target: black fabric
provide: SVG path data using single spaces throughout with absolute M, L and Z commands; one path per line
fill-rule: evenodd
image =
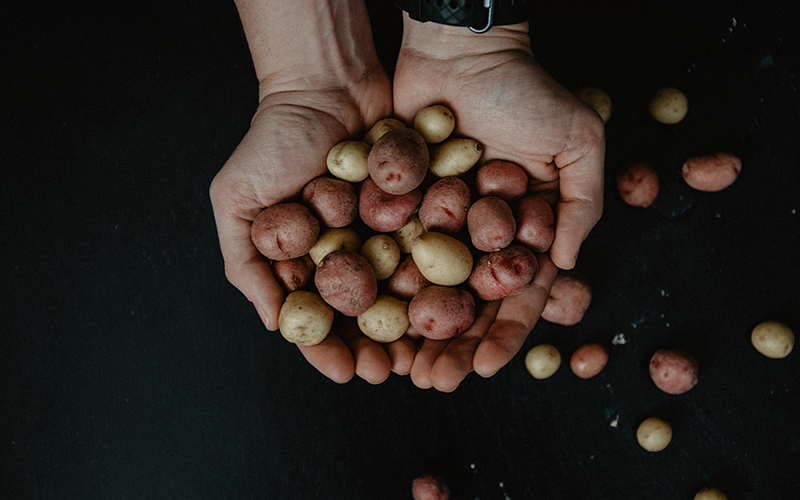
M 396 6 L 409 13 L 411 18 L 422 22 L 432 21 L 436 23 L 480 29 L 486 27 L 489 21 L 489 9 L 485 7 L 482 0 L 396 0 Z M 530 0 L 493 0 L 493 15 L 491 25 L 504 25 L 515 24 L 528 21 L 530 13 Z

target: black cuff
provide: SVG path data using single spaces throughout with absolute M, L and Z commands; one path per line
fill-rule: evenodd
M 494 25 L 505 25 L 521 23 L 529 20 L 531 0 L 485 0 L 488 7 L 484 7 L 484 0 L 395 0 L 395 5 L 409 14 L 411 18 L 421 22 L 430 21 L 439 24 L 468 27 L 475 32 L 484 32 Z

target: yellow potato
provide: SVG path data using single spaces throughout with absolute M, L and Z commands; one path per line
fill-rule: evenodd
M 710 487 L 704 487 L 695 495 L 694 500 L 728 500 L 728 497 L 726 495 L 716 488 Z
M 368 157 L 370 149 L 370 145 L 361 141 L 343 141 L 333 146 L 329 152 L 326 160 L 327 168 L 331 174 L 340 179 L 351 182 L 359 182 L 367 178 L 369 174 L 368 169 Z
M 658 121 L 665 124 L 675 124 L 681 121 L 686 115 L 688 111 L 688 101 L 683 92 L 676 88 L 670 87 L 666 87 L 657 91 L 657 92 L 650 102 L 649 107 L 650 114 Z
M 784 358 L 790 354 L 794 345 L 794 335 L 789 327 L 779 322 L 773 321 L 765 321 L 756 326 L 751 333 L 751 342 L 758 352 L 769 358 L 776 359 L 780 359 Z
M 383 135 L 391 130 L 399 128 L 405 128 L 405 124 L 398 120 L 393 118 L 384 118 L 375 123 L 371 129 L 366 134 L 364 140 L 369 146 L 374 145 L 377 140 Z
M 646 450 L 652 452 L 657 452 L 663 450 L 670 443 L 672 436 L 672 430 L 670 425 L 666 422 L 656 417 L 650 417 L 643 421 L 637 429 L 637 442 Z
M 371 307 L 357 317 L 357 322 L 360 330 L 371 339 L 377 342 L 385 343 L 392 342 L 400 338 L 407 330 L 409 326 L 408 309 L 408 303 L 388 295 L 379 294 Z
M 357 254 L 361 246 L 361 238 L 355 230 L 349 227 L 341 228 L 329 228 L 322 231 L 316 242 L 309 251 L 309 255 L 313 261 L 317 266 L 327 254 L 337 250 L 348 250 Z
M 553 346 L 549 344 L 540 344 L 529 350 L 525 358 L 525 364 L 528 371 L 533 377 L 540 380 L 548 378 L 554 374 L 559 368 L 561 364 L 561 356 L 558 350 Z
M 445 286 L 455 286 L 462 283 L 468 279 L 471 273 L 473 265 L 473 259 L 469 248 L 461 241 L 451 236 L 436 232 L 426 232 L 415 239 L 413 244 L 411 253 L 414 260 L 423 276 L 434 284 Z
M 483 148 L 480 142 L 470 138 L 450 138 L 441 143 L 430 146 L 429 171 L 438 177 L 458 176 L 463 174 L 475 165 L 482 155 Z
M 407 254 L 411 253 L 413 243 L 416 238 L 424 233 L 425 229 L 418 215 L 414 214 L 411 218 L 404 226 L 397 230 L 392 232 L 391 236 L 397 244 L 402 254 Z
M 279 328 L 283 337 L 290 342 L 303 345 L 315 345 L 323 341 L 330 332 L 334 317 L 334 310 L 318 294 L 308 291 L 294 291 L 287 296 L 279 312 Z
M 455 119 L 451 110 L 445 106 L 441 105 L 433 105 L 421 109 L 416 115 L 414 121 L 414 129 L 421 134 L 427 143 L 432 144 L 439 143 L 448 138 L 455 128 Z
M 576 90 L 575 93 L 581 100 L 595 110 L 600 116 L 605 124 L 610 118 L 612 110 L 612 103 L 609 95 L 604 91 L 602 89 L 590 87 L 583 87 Z
M 371 265 L 375 273 L 377 280 L 382 280 L 388 278 L 393 274 L 399 263 L 400 259 L 400 250 L 395 240 L 385 234 L 379 234 L 371 237 L 365 241 L 361 248 L 360 253 Z

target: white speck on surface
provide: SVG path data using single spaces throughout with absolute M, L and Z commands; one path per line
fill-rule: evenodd
M 721 214 L 717 213 L 716 216 L 716 218 L 721 218 Z
M 474 470 L 475 470 L 476 467 L 474 463 L 471 463 L 470 466 L 471 469 Z
M 620 414 L 616 414 L 613 419 L 609 422 L 610 427 L 614 428 L 618 427 L 619 422 L 620 418 Z
M 624 334 L 623 333 L 619 333 L 613 337 L 611 343 L 614 345 L 623 345 L 627 343 L 627 339 L 626 339 Z
M 795 213 L 796 215 L 796 209 L 792 209 L 790 213 L 794 215 Z

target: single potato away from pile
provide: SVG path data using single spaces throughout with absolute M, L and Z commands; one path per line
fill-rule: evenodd
M 637 429 L 637 440 L 641 447 L 650 452 L 656 452 L 664 450 L 672 439 L 672 430 L 670 425 L 661 419 L 656 417 L 650 417 L 643 421 Z

